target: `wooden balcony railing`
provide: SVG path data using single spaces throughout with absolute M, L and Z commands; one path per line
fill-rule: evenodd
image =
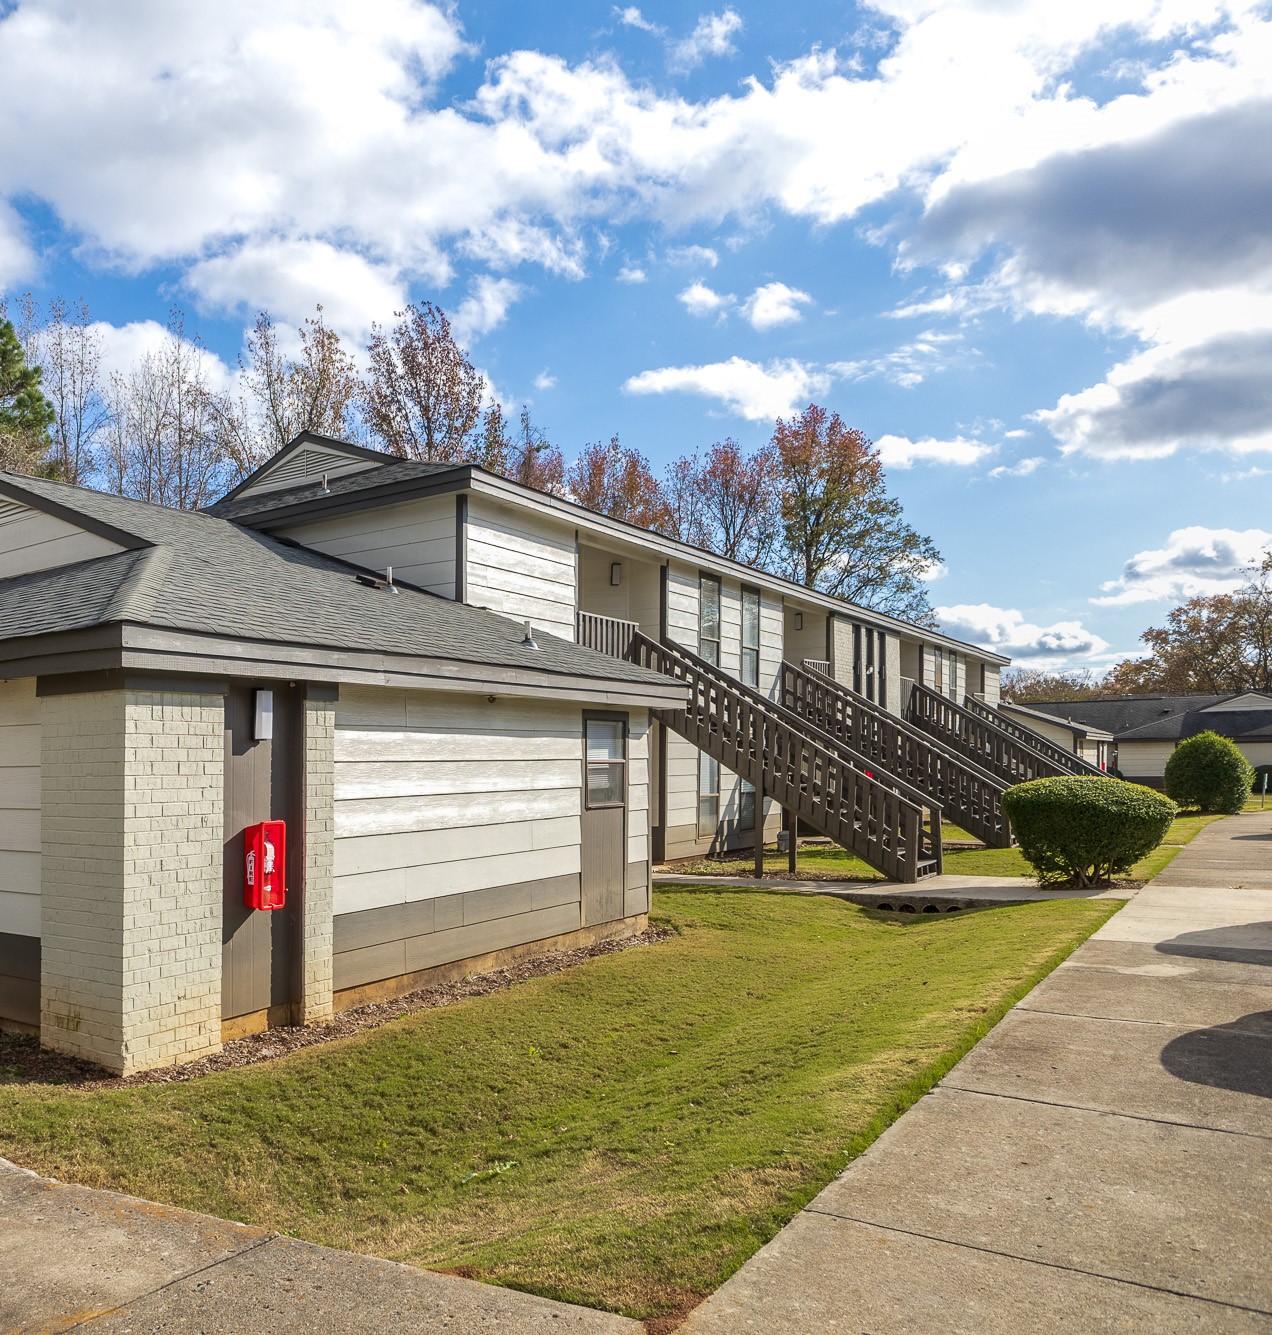
M 1073 775 L 1101 775 L 1103 771 L 1052 741 L 980 700 L 970 697 L 965 702 L 965 708 L 974 715 L 996 725 L 1010 736 L 1033 750 L 1064 772 Z
M 990 846 L 1009 847 L 1013 839 L 1001 799 L 1007 782 L 974 764 L 968 757 L 902 721 L 877 704 L 820 673 L 804 670 L 784 661 L 781 673 L 782 703 L 821 732 L 834 737 L 890 775 L 904 780 L 941 806 L 947 818 Z
M 579 610 L 576 614 L 576 632 L 578 644 L 609 656 L 622 659 L 627 657 L 634 637 L 640 630 L 636 623 Z
M 869 762 L 829 739 L 817 741 L 797 716 L 679 646 L 663 645 L 637 632 L 629 654 L 630 660 L 690 686 L 690 701 L 682 708 L 656 711 L 665 724 L 811 826 L 889 877 L 909 882 L 941 869 L 940 812 L 924 795 L 900 781 L 870 773 Z M 931 813 L 925 822 L 925 804 Z

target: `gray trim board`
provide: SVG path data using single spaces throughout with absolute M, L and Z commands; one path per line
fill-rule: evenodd
M 174 672 L 138 672 L 116 668 L 102 670 L 37 677 L 36 691 L 37 697 L 45 697 L 116 690 L 161 691 L 177 691 L 188 694 L 226 695 L 231 687 L 228 679 L 193 677 Z
M 468 529 L 468 497 L 466 493 L 460 493 L 456 498 L 456 541 L 455 564 L 455 601 L 461 603 L 467 602 L 467 551 Z

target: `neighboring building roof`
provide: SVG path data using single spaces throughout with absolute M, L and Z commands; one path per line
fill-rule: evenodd
M 1247 694 L 1242 694 L 1170 696 L 1159 695 L 1129 696 L 1079 701 L 1031 702 L 1031 707 L 1038 712 L 1074 722 L 1091 724 L 1108 729 L 1118 741 L 1178 740 L 1209 729 L 1230 737 L 1249 737 L 1266 729 L 1272 737 L 1272 702 L 1263 710 L 1219 710 L 1214 707 Z
M 506 497 L 567 512 L 573 523 L 611 531 L 625 540 L 673 554 L 688 562 L 730 570 L 743 579 L 782 589 L 818 607 L 857 614 L 862 620 L 1006 666 L 1012 660 L 984 648 L 808 588 L 709 551 L 589 509 L 564 498 L 552 496 L 469 463 L 438 463 L 412 460 L 304 432 L 219 501 L 208 507 L 206 512 L 258 527 L 282 527 L 331 513 L 403 501 L 430 490 L 490 489 Z M 252 484 L 310 442 L 361 461 L 382 461 L 378 466 L 329 477 L 325 491 L 320 479 L 254 493 Z
M 1071 719 L 1047 712 L 1039 708 L 1032 708 L 1008 701 L 1000 701 L 997 707 L 1000 711 L 1018 714 L 1055 726 L 1069 727 L 1075 735 L 1099 741 L 1112 738 L 1112 731 L 1094 724 Z
M 121 542 L 128 550 L 71 565 L 0 579 L 0 639 L 4 641 L 122 623 L 270 644 L 300 645 L 352 654 L 387 654 L 523 672 L 665 688 L 671 683 L 659 674 L 600 654 L 535 629 L 538 651 L 522 646 L 523 626 L 503 616 L 399 584 L 397 594 L 359 581 L 357 567 L 203 512 L 187 512 L 9 473 L 0 473 L 0 492 Z

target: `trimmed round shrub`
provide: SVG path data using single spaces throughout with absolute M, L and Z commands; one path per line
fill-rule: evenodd
M 1043 883 L 1066 883 L 1082 888 L 1107 885 L 1113 876 L 1124 873 L 1161 843 L 1176 813 L 1173 801 L 1148 788 L 1106 776 L 1059 776 L 1033 780 L 1009 788 L 1001 799 L 1022 853 Z
M 1205 731 L 1180 743 L 1167 762 L 1164 773 L 1164 786 L 1167 793 L 1181 808 L 1196 808 L 1203 812 L 1233 814 L 1242 810 L 1247 796 L 1252 790 L 1253 770 L 1235 742 L 1212 731 Z

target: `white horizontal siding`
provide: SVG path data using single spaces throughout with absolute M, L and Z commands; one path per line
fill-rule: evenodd
M 52 569 L 124 550 L 119 544 L 7 498 L 0 498 L 0 579 L 34 571 Z
M 338 703 L 335 757 L 335 910 L 336 914 L 578 872 L 580 868 L 581 707 L 534 701 L 495 702 L 424 692 L 345 688 Z
M 465 577 L 467 601 L 518 620 L 530 620 L 534 625 L 565 639 L 574 640 L 577 599 L 574 529 L 528 513 L 501 508 L 487 497 L 470 496 L 467 528 Z
M 667 629 L 670 639 L 697 653 L 699 644 L 699 587 L 697 570 L 675 563 L 670 563 L 667 574 Z
M 760 607 L 760 661 L 759 688 L 772 698 L 776 698 L 780 690 L 780 667 L 783 657 L 784 618 L 781 599 L 774 595 L 762 591 Z
M 0 932 L 31 936 L 40 935 L 40 909 L 41 841 L 40 818 L 41 796 L 39 707 L 33 677 L 0 683 Z
M 447 597 L 454 597 L 457 520 L 455 496 L 431 497 L 386 507 L 379 507 L 282 529 L 282 535 L 323 553 L 379 573 L 392 565 L 395 579 Z
M 1149 778 L 1162 776 L 1167 762 L 1174 750 L 1174 742 L 1121 742 L 1118 746 L 1118 767 L 1127 778 Z
M 633 711 L 629 717 L 628 773 L 628 822 L 627 861 L 631 863 L 645 861 L 650 857 L 649 829 L 650 825 L 650 744 L 649 716 L 643 711 Z

